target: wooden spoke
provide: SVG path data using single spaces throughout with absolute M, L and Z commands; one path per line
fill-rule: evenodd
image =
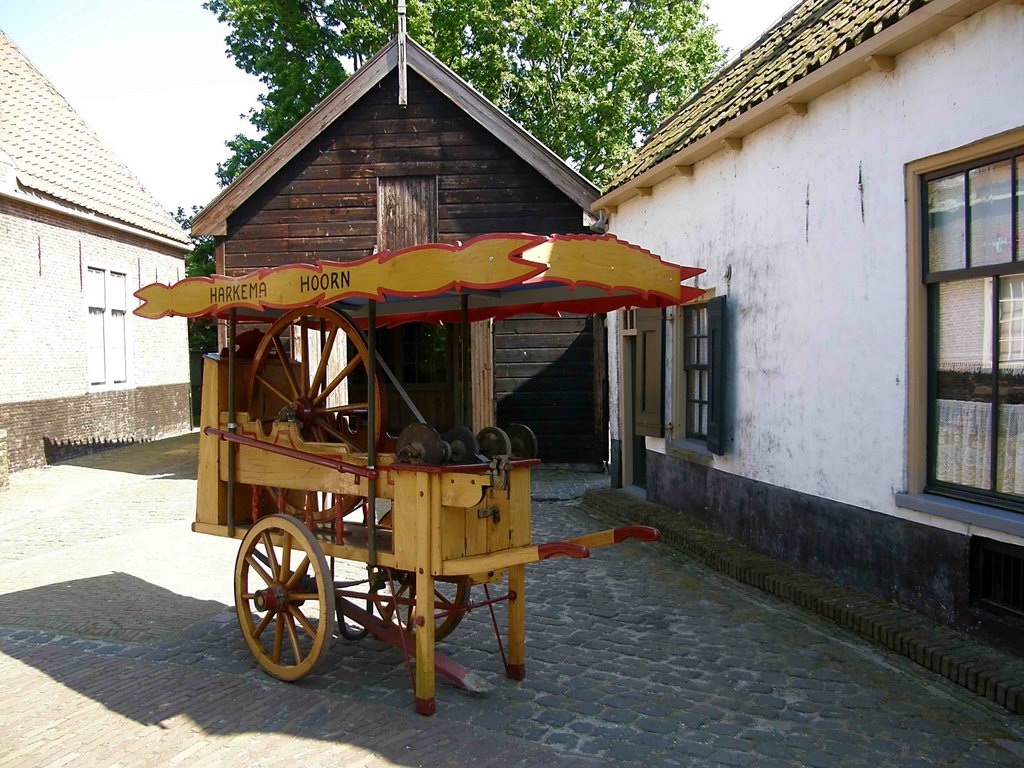
M 309 555 L 303 557 L 303 559 L 295 570 L 291 575 L 285 585 L 285 588 L 289 590 L 294 588 L 298 582 L 305 573 L 310 564 Z
M 344 369 L 313 399 L 313 404 L 317 405 L 332 393 L 340 384 L 343 380 L 353 373 L 356 368 L 362 361 L 360 357 L 354 356 L 348 363 Z
M 281 580 L 283 581 L 289 578 L 291 574 L 290 569 L 290 561 L 292 545 L 292 541 L 290 537 L 285 537 L 282 548 L 281 565 Z
M 332 407 L 320 410 L 319 413 L 347 413 L 357 411 L 364 411 L 368 409 L 368 403 L 364 402 L 360 403 L 355 403 Z
M 253 632 L 252 636 L 255 640 L 259 638 L 274 616 L 273 612 L 268 611 Z
M 297 620 L 307 634 L 311 637 L 315 638 L 316 633 L 316 629 L 302 612 L 295 606 L 289 606 L 288 609 L 289 613 Z
M 297 398 L 301 395 L 291 368 L 290 360 L 283 350 L 276 335 L 271 337 L 272 343 L 277 353 L 290 387 L 293 393 L 293 398 Z
M 330 355 L 332 354 L 334 342 L 338 332 L 337 326 L 331 328 L 326 340 L 321 351 L 321 357 L 310 386 L 309 396 L 314 397 L 318 389 L 323 382 L 329 362 Z
M 277 581 L 281 580 L 282 576 L 270 535 L 268 532 L 263 532 L 262 537 L 267 553 L 270 564 L 272 574 Z
M 274 582 L 271 576 L 266 572 L 261 564 L 257 561 L 255 557 L 251 555 L 246 555 L 246 561 L 252 569 L 256 571 L 266 584 L 267 586 L 271 586 Z
M 309 389 L 309 356 L 308 333 L 307 324 L 301 321 L 300 326 L 301 350 L 302 354 L 300 365 L 302 388 L 306 395 L 311 395 L 312 393 Z
M 235 567 L 235 606 L 243 638 L 258 664 L 268 673 L 282 680 L 296 680 L 310 672 L 324 658 L 333 638 L 336 610 L 332 576 L 327 561 L 317 540 L 301 521 L 290 515 L 263 515 L 250 527 L 242 541 Z M 269 577 L 255 555 L 265 547 L 272 553 L 271 568 L 278 578 L 267 598 L 272 607 L 261 616 L 253 613 L 253 603 L 260 595 L 248 585 L 250 571 Z M 292 573 L 290 566 L 293 549 L 301 551 L 302 557 L 297 569 Z M 316 588 L 301 586 L 297 592 L 295 588 L 306 576 L 315 582 Z M 260 640 L 274 622 L 273 639 Z M 273 542 L 280 546 L 280 551 L 273 550 Z M 281 581 L 286 575 L 289 582 L 282 585 Z M 309 615 L 320 617 L 318 622 Z
M 275 626 L 273 648 L 271 660 L 276 663 L 280 662 L 283 639 L 283 623 L 279 614 L 275 623 Z
M 347 443 L 357 449 L 360 449 L 361 447 L 352 436 L 348 436 L 332 427 L 320 418 L 316 418 L 316 423 L 318 426 L 329 434 L 335 437 L 340 441 Z
M 294 655 L 294 662 L 297 664 L 301 662 L 302 656 L 298 636 L 295 627 L 293 618 L 290 613 L 285 613 L 279 618 L 279 622 L 283 620 L 285 628 L 287 632 Z
M 363 429 L 357 434 L 345 434 L 348 430 L 337 430 L 331 414 L 364 411 L 369 407 L 363 402 L 340 406 L 333 402 L 329 411 L 327 400 L 346 385 L 354 385 L 358 378 L 358 390 L 365 391 L 369 357 L 366 340 L 362 332 L 346 315 L 325 307 L 305 307 L 283 313 L 264 335 L 253 356 L 248 377 L 247 399 L 250 418 L 266 424 L 268 431 L 273 429 L 282 405 L 290 406 L 303 417 L 299 430 L 303 441 L 347 444 L 359 452 L 366 452 L 368 436 Z M 379 371 L 371 384 L 376 395 L 373 417 L 374 428 L 372 437 L 380 448 L 386 439 L 388 398 L 383 372 Z M 338 373 L 332 373 L 331 360 L 334 349 L 347 351 L 347 360 Z M 349 399 L 369 400 L 368 395 L 354 394 Z M 293 355 L 284 352 L 290 338 Z M 315 365 L 310 355 L 318 352 L 320 356 Z M 325 429 L 323 417 L 331 421 Z M 275 369 L 280 363 L 283 373 Z
M 256 374 L 255 378 L 264 386 L 279 398 L 287 405 L 291 403 L 293 399 L 289 398 L 263 376 Z

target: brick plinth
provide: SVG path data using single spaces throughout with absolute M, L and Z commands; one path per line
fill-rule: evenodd
M 51 463 L 105 448 L 145 441 L 185 431 L 189 428 L 189 384 L 182 383 L 133 389 L 113 390 L 63 398 L 0 404 L 0 420 L 7 428 L 6 452 L 12 470 L 19 470 Z
M 9 476 L 10 466 L 7 445 L 7 434 L 6 430 L 0 430 L 0 491 L 6 490 L 9 486 Z

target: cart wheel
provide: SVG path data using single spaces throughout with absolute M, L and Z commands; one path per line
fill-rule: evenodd
M 466 578 L 456 578 L 449 581 L 435 580 L 435 640 L 444 639 L 454 631 L 465 615 L 465 610 L 445 614 L 450 609 L 463 607 L 468 604 L 471 586 Z M 375 601 L 378 611 L 384 620 L 408 631 L 415 631 L 415 609 L 413 604 L 416 596 L 416 582 L 415 573 L 403 572 L 396 578 L 396 592 L 393 600 L 391 595 L 377 596 Z M 398 603 L 397 600 L 410 602 Z
M 271 675 L 286 681 L 296 680 L 309 672 L 323 659 L 332 639 L 335 608 L 335 597 L 327 563 L 320 546 L 305 526 L 290 516 L 272 515 L 260 519 L 251 527 L 242 541 L 235 567 L 235 605 L 243 637 L 260 666 Z M 298 556 L 298 561 L 293 570 L 292 563 Z
M 249 413 L 267 424 L 275 420 L 283 407 L 289 409 L 299 421 L 304 440 L 320 442 L 343 443 L 362 453 L 367 447 L 365 419 L 368 406 L 366 401 L 369 353 L 363 333 L 343 315 L 328 308 L 307 307 L 284 313 L 268 330 L 253 357 L 247 392 Z M 378 449 L 383 447 L 386 436 L 386 390 L 382 376 L 378 373 L 375 383 L 375 406 L 376 442 Z M 334 349 L 345 350 L 347 362 L 336 374 L 328 371 L 330 358 Z M 334 396 L 343 385 L 348 388 L 349 399 L 347 404 L 330 404 Z M 355 401 L 354 396 L 362 398 L 363 402 Z

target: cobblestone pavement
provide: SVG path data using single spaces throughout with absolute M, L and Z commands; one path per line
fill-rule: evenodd
M 486 610 L 472 612 L 441 649 L 495 685 L 486 695 L 470 695 L 439 682 L 437 715 L 430 720 L 413 715 L 406 667 L 397 651 L 370 638 L 353 644 L 337 639 L 317 673 L 291 685 L 271 680 L 254 667 L 230 608 L 234 542 L 192 534 L 194 436 L 114 451 L 68 465 L 16 474 L 12 490 L 0 502 L 0 720 L 5 724 L 0 766 L 77 762 L 137 764 L 141 757 L 164 764 L 171 756 L 228 764 L 239 762 L 380 765 L 481 765 L 500 764 L 812 766 L 905 765 L 1020 765 L 1024 759 L 1024 721 L 894 655 L 864 643 L 833 625 L 699 567 L 666 545 L 631 543 L 594 551 L 590 560 L 553 559 L 527 568 L 527 680 L 517 683 L 504 678 Z M 534 540 L 541 543 L 611 526 L 564 500 L 535 503 Z M 565 499 L 603 478 L 556 474 L 539 475 L 535 498 Z M 256 732 L 289 738 L 258 739 Z

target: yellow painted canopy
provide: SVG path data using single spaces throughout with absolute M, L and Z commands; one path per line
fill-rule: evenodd
M 704 270 L 669 263 L 641 248 L 610 235 L 535 235 L 516 233 L 482 235 L 461 245 L 429 244 L 378 254 L 356 262 L 321 262 L 268 268 L 237 277 L 220 276 L 188 278 L 170 286 L 156 283 L 140 288 L 134 295 L 143 302 L 134 313 L 150 319 L 168 316 L 215 317 L 237 308 L 241 317 L 265 317 L 296 307 L 333 305 L 357 317 L 364 316 L 368 300 L 377 300 L 380 326 L 412 321 L 453 322 L 460 318 L 461 296 L 468 295 L 470 320 L 500 318 L 525 313 L 599 313 L 627 307 L 662 307 L 684 303 L 702 295 L 702 290 L 681 284 Z

